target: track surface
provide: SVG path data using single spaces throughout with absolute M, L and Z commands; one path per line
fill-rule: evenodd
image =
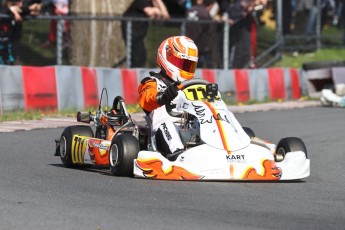
M 77 170 L 64 168 L 59 158 L 53 156 L 54 146 L 54 139 L 60 136 L 63 128 L 0 133 L 0 229 L 166 229 L 345 229 L 345 179 L 344 175 L 345 153 L 345 109 L 312 107 L 308 108 L 278 111 L 235 114 L 242 125 L 251 127 L 257 136 L 277 143 L 280 138 L 290 136 L 297 136 L 302 138 L 306 144 L 311 162 L 311 176 L 302 181 L 282 183 L 224 182 L 186 182 L 160 181 L 130 178 L 120 178 L 111 176 L 106 169 Z

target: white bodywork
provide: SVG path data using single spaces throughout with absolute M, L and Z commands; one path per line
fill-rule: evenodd
M 201 95 L 199 98 L 195 92 L 202 93 L 203 85 L 192 86 L 195 90 L 194 98 L 185 90 L 178 93 L 176 109 L 181 112 L 193 115 L 198 119 L 196 127 L 204 144 L 189 148 L 178 157 L 174 162 L 170 162 L 158 152 L 150 151 L 140 151 L 137 159 L 134 160 L 134 175 L 137 177 L 149 177 L 158 179 L 183 180 L 290 180 L 301 179 L 309 176 L 310 172 L 310 161 L 304 152 L 299 151 L 286 153 L 284 160 L 280 162 L 275 162 L 274 153 L 275 155 L 276 145 L 257 138 L 250 138 L 243 129 L 235 117 L 227 108 L 226 104 L 221 99 L 219 95 L 216 100 L 204 100 Z

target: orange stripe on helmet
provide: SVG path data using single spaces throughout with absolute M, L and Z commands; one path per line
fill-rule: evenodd
M 177 42 L 173 45 L 175 45 L 176 48 L 177 46 L 178 51 L 182 53 L 186 54 L 186 50 L 184 46 L 182 45 L 181 40 L 180 42 L 181 37 L 174 37 L 174 41 Z

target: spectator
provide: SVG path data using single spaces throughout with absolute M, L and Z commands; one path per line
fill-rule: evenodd
M 330 16 L 334 17 L 332 16 L 336 15 L 336 2 L 333 0 L 321 0 L 321 26 L 322 28 L 326 25 L 328 21 L 328 17 Z
M 68 15 L 69 11 L 69 0 L 50 0 L 50 5 L 52 6 L 52 10 L 51 14 L 54 15 L 58 15 L 62 16 L 64 15 Z M 50 30 L 48 36 L 48 40 L 42 46 L 47 48 L 52 46 L 55 45 L 56 41 L 57 21 L 58 20 L 51 20 L 50 25 Z M 66 46 L 68 42 L 67 41 L 68 26 L 68 22 L 67 20 L 63 20 L 63 24 L 64 28 L 63 27 L 65 46 Z
M 6 64 L 13 65 L 15 61 L 15 54 L 13 48 L 13 44 L 15 36 L 15 24 L 20 22 L 22 19 L 20 15 L 20 10 L 19 6 L 16 5 L 18 1 L 10 1 L 8 0 L 3 2 L 3 5 L 1 9 L 1 14 L 5 14 L 11 17 L 9 18 L 0 18 L 0 63 L 1 65 Z
M 163 19 L 169 19 L 170 17 L 169 13 L 167 8 L 162 0 L 152 0 L 153 4 L 153 6 L 158 8 L 160 11 L 160 18 Z
M 216 68 L 223 68 L 223 62 L 222 60 L 224 55 L 223 52 L 224 29 L 224 27 L 223 23 L 219 23 L 217 24 L 216 25 L 216 31 L 215 35 L 216 35 L 215 39 L 216 43 L 214 48 L 215 50 L 213 54 Z M 227 21 L 227 12 L 230 3 L 229 0 L 217 0 L 218 9 L 217 16 L 216 14 L 213 18 L 216 22 Z
M 148 27 L 148 21 L 132 21 L 131 47 L 131 57 L 130 61 L 131 65 L 128 67 L 144 67 L 146 63 L 147 55 L 146 48 L 144 42 Z M 152 19 L 165 19 L 169 18 L 169 14 L 165 7 L 164 3 L 160 0 L 134 0 L 132 3 L 122 16 L 125 17 L 135 17 L 142 18 L 144 17 Z M 123 38 L 127 46 L 127 35 L 126 20 L 122 24 L 122 32 Z
M 165 5 L 168 10 L 169 14 L 173 17 L 177 18 L 178 17 L 185 17 L 187 9 L 191 7 L 191 0 L 163 0 L 163 1 Z
M 297 3 L 296 21 L 295 28 L 296 34 L 302 34 L 304 33 L 309 36 L 315 35 L 315 24 L 318 11 L 317 7 L 314 0 L 298 0 Z
M 344 1 L 342 0 L 336 0 L 335 3 L 335 9 L 333 17 L 332 23 L 334 26 L 338 26 L 339 22 L 339 18 L 340 19 L 342 18 L 341 13 L 342 15 L 343 5 Z
M 321 29 L 326 25 L 329 12 L 333 14 L 337 13 L 336 12 L 336 2 L 333 0 L 320 0 L 320 10 L 317 5 L 317 1 L 315 0 L 300 0 L 298 1 L 297 2 L 297 8 L 296 21 L 301 22 L 296 24 L 296 33 L 300 34 L 301 32 L 302 34 L 304 29 L 305 30 L 305 34 L 309 36 L 312 36 L 316 34 L 316 26 L 317 16 L 320 11 L 321 13 Z M 306 27 L 303 29 L 302 25 Z
M 345 47 L 345 0 L 342 0 L 341 16 L 340 16 L 342 19 L 343 37 L 343 44 Z
M 199 48 L 198 52 L 199 52 L 198 68 L 212 68 L 212 55 L 213 49 L 214 33 L 214 29 L 212 24 L 201 23 L 197 23 L 188 23 L 186 27 L 186 36 L 191 38 Z M 190 20 L 212 20 L 210 15 L 210 11 L 216 0 L 196 0 L 196 4 L 191 7 L 188 11 L 187 18 Z
M 258 21 L 256 13 L 254 9 L 255 4 L 265 4 L 265 2 L 260 2 L 248 0 L 237 0 L 235 3 L 230 5 L 227 11 L 228 17 L 226 20 L 227 23 L 230 23 L 231 27 L 230 32 L 230 48 L 229 52 L 230 62 L 230 68 L 244 68 L 248 66 L 254 67 L 254 60 L 256 49 L 256 28 Z
M 286 1 L 282 1 L 282 31 L 284 35 L 290 34 L 291 32 L 291 25 L 292 25 L 295 12 L 295 8 L 296 0 L 284 0 Z M 277 2 L 275 1 L 273 1 L 273 9 L 275 20 L 277 15 L 276 9 L 277 7 Z
M 23 0 L 5 0 L 1 9 L 1 13 L 10 16 L 7 18 L 0 18 L 0 64 L 6 64 L 11 65 L 15 64 L 17 58 L 17 54 L 16 50 L 18 42 L 20 41 L 21 35 L 23 16 L 28 15 L 37 15 L 40 10 L 40 4 L 36 3 L 31 4 L 23 7 Z
M 229 1 L 227 0 L 217 0 L 217 2 L 219 6 L 219 10 L 220 12 L 218 13 L 222 14 L 226 12 L 226 11 L 229 7 Z

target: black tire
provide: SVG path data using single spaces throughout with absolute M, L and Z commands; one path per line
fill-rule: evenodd
M 286 153 L 294 151 L 301 151 L 305 153 L 306 158 L 308 158 L 307 151 L 306 147 L 304 143 L 300 138 L 294 137 L 285 137 L 287 138 L 282 138 L 278 143 L 276 151 L 276 161 L 282 161 L 284 158 L 286 154 Z
M 255 133 L 254 132 L 251 128 L 247 127 L 242 127 L 243 129 L 250 138 L 251 138 L 255 137 Z
M 118 176 L 132 177 L 133 175 L 134 159 L 136 159 L 139 151 L 140 151 L 139 141 L 133 136 L 129 134 L 122 134 L 116 136 L 112 142 L 110 147 L 109 154 L 109 160 L 110 170 L 113 175 Z
M 345 66 L 345 61 L 319 61 L 317 62 L 311 62 L 303 63 L 302 68 L 302 69 L 307 71 L 310 70 L 320 69 L 327 68 L 336 67 L 340 67 Z
M 72 159 L 71 151 L 72 141 L 73 136 L 77 134 L 82 136 L 93 137 L 93 133 L 92 129 L 88 126 L 76 125 L 78 126 L 70 126 L 64 129 L 60 139 L 60 156 L 63 163 L 66 167 L 77 167 L 78 165 L 73 164 Z

